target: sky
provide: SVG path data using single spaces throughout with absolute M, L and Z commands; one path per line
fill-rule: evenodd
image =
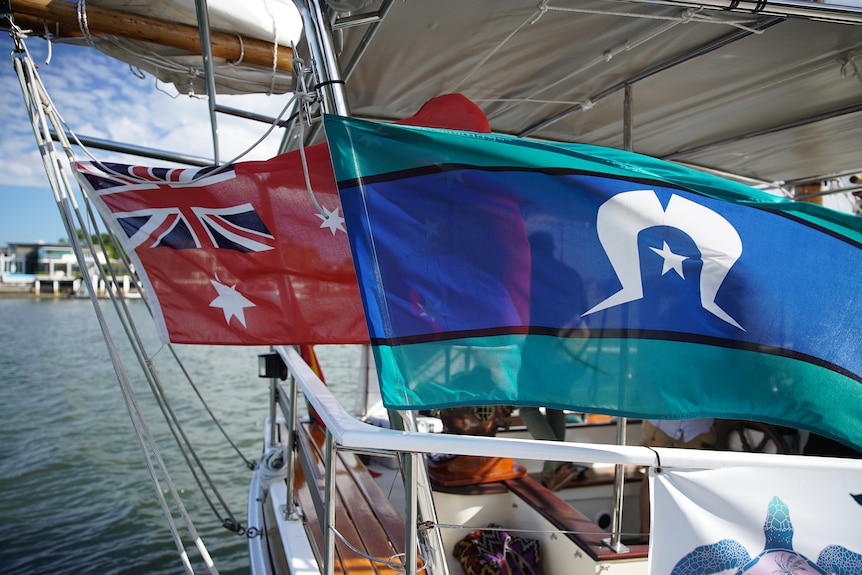
M 50 62 L 46 64 L 49 44 L 40 38 L 31 38 L 25 41 L 38 67 L 38 72 L 52 101 L 71 130 L 80 135 L 208 158 L 213 156 L 207 100 L 178 94 L 173 85 L 158 83 L 150 74 L 141 80 L 125 64 L 88 47 L 52 43 Z M 0 185 L 0 244 L 38 242 L 54 243 L 67 236 L 51 191 L 24 104 L 20 86 L 10 57 L 0 67 L 0 108 L 4 122 L 0 135 Z M 267 129 L 268 125 L 218 114 L 220 161 L 230 160 L 253 144 Z M 218 103 L 275 117 L 289 101 L 290 95 L 260 96 L 218 96 Z M 264 159 L 275 155 L 283 130 L 277 129 L 265 142 L 242 159 L 248 160 Z M 158 166 L 171 164 L 146 158 L 134 158 L 100 150 L 90 150 L 99 160 Z M 14 45 L 12 39 L 4 34 L 0 38 L 0 52 L 11 55 Z M 80 149 L 78 159 L 89 159 Z
M 85 136 L 211 158 L 213 154 L 207 100 L 178 95 L 174 86 L 158 82 L 150 74 L 141 80 L 127 65 L 85 45 L 52 44 L 48 64 L 49 44 L 40 38 L 32 38 L 25 41 L 39 68 L 38 72 L 59 112 L 73 132 Z M 25 109 L 18 80 L 10 58 L 0 65 L 0 105 L 4 126 L 0 134 L 0 204 L 0 247 L 9 243 L 56 242 L 67 236 L 52 195 Z M 221 162 L 230 160 L 253 144 L 267 129 L 267 125 L 218 114 Z M 252 110 L 274 118 L 287 103 L 290 95 L 261 96 L 218 96 L 218 103 L 237 108 Z M 267 159 L 275 154 L 283 131 L 277 129 L 273 135 L 242 159 Z M 130 157 L 99 150 L 92 150 L 98 160 L 159 166 L 166 164 L 157 160 Z M 11 54 L 13 47 L 12 38 L 0 34 L 0 52 Z M 862 0 L 842 0 L 844 4 L 862 7 Z M 835 198 L 847 205 L 830 205 L 836 209 L 849 210 L 849 202 Z M 79 149 L 80 159 L 89 159 Z

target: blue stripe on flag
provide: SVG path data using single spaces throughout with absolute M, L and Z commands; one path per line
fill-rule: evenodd
M 731 193 L 723 194 L 721 180 L 684 171 L 684 178 L 646 177 L 650 170 L 619 170 L 620 160 L 653 168 L 656 160 L 612 150 L 616 168 L 603 172 L 563 146 L 555 156 L 552 145 L 543 145 L 543 165 L 525 166 L 523 158 L 533 144 L 521 140 L 369 124 L 361 121 L 327 118 L 327 128 L 360 285 L 387 406 L 403 408 L 499 403 L 552 406 L 635 416 L 681 418 L 706 416 L 754 419 L 811 429 L 847 441 L 862 442 L 862 351 L 860 222 L 839 217 L 829 229 L 813 222 L 834 222 L 825 210 L 800 210 L 777 201 L 778 210 L 754 189 L 746 201 L 740 185 L 726 182 Z M 387 149 L 387 160 L 370 159 L 346 147 L 349 140 L 362 141 L 362 149 Z M 418 141 L 420 150 L 411 158 L 411 144 Z

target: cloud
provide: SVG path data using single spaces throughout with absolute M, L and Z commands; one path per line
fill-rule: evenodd
M 53 45 L 51 62 L 46 65 L 47 43 L 35 37 L 26 43 L 39 66 L 38 72 L 55 106 L 70 129 L 80 135 L 212 159 L 213 148 L 207 99 L 177 95 L 173 86 L 157 83 L 153 77 L 138 78 L 127 65 L 87 46 Z M 0 140 L 0 153 L 5 160 L 0 166 L 0 184 L 14 183 L 21 186 L 45 186 L 47 182 L 17 78 L 8 66 L 0 68 L 0 105 L 5 112 L 6 124 Z M 255 142 L 267 130 L 267 125 L 218 114 L 217 119 L 220 147 L 219 161 L 230 160 Z M 218 96 L 220 102 L 233 107 L 251 110 L 274 117 L 288 101 L 290 96 L 249 95 L 245 96 Z M 275 155 L 282 130 L 276 130 L 269 140 L 244 159 L 262 159 Z M 92 150 L 97 159 L 158 164 L 155 160 L 135 159 L 99 150 Z M 11 40 L 3 39 L 0 48 L 11 48 Z
M 50 63 L 45 64 L 49 45 L 37 37 L 26 41 L 50 98 L 70 129 L 79 135 L 210 159 L 214 156 L 207 99 L 177 94 L 173 86 L 159 83 L 150 75 L 141 80 L 127 65 L 87 46 L 53 45 Z M 4 113 L 4 127 L 0 137 L 0 243 L 39 241 L 53 242 L 66 235 L 55 205 L 21 92 L 20 84 L 12 66 L 0 66 L 0 108 Z M 219 161 L 229 161 L 255 143 L 268 128 L 266 124 L 219 114 L 217 118 L 220 147 Z M 290 94 L 269 97 L 265 95 L 218 96 L 219 103 L 274 118 L 290 100 Z M 99 160 L 158 166 L 171 164 L 165 161 L 137 158 L 94 148 L 91 153 Z M 276 154 L 283 130 L 278 129 L 260 146 L 254 149 L 244 160 L 266 159 Z M 13 47 L 11 38 L 3 37 L 0 41 L 0 49 L 10 53 Z M 76 159 L 89 160 L 84 150 L 75 148 Z

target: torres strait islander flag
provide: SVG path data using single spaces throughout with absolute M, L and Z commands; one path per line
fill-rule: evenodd
M 311 186 L 320 212 L 307 190 L 300 151 L 286 153 L 266 161 L 256 161 L 199 169 L 174 169 L 85 162 L 77 163 L 79 178 L 106 222 L 112 227 L 140 274 L 163 341 L 177 343 L 258 345 L 368 343 L 368 336 L 333 172 L 326 143 L 305 148 Z M 416 114 L 400 123 L 489 131 L 487 119 L 477 106 L 460 95 L 453 94 L 431 99 Z
M 489 404 L 545 406 L 627 416 L 672 419 L 709 417 L 755 420 L 806 429 L 862 447 L 862 218 L 786 199 L 694 170 L 633 153 L 587 145 L 546 143 L 496 135 L 403 127 L 329 116 L 324 120 L 385 403 L 389 408 L 410 409 Z

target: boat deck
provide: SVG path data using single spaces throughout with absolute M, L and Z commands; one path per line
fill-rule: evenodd
M 506 487 L 540 513 L 545 519 L 558 528 L 596 562 L 610 561 L 620 559 L 639 559 L 647 557 L 649 545 L 640 543 L 633 544 L 623 541 L 629 549 L 624 555 L 614 551 L 605 541 L 611 536 L 585 515 L 567 503 L 560 497 L 530 477 L 504 481 Z
M 405 525 L 402 515 L 357 455 L 346 451 L 339 451 L 335 477 L 337 497 L 336 508 L 336 530 L 335 573 L 350 573 L 387 574 L 396 572 L 387 562 L 400 560 L 399 554 L 404 553 Z M 643 544 L 629 545 L 629 551 L 621 555 L 610 548 L 605 540 L 610 536 L 591 519 L 567 503 L 564 494 L 551 492 L 530 475 L 481 484 L 450 487 L 435 487 L 436 491 L 466 496 L 503 494 L 520 499 L 597 563 L 642 559 L 647 556 L 648 546 Z M 315 463 L 297 467 L 296 485 L 299 503 L 305 511 L 306 528 L 312 536 L 314 552 L 321 563 L 324 553 L 324 541 L 320 518 L 323 514 L 320 502 L 324 495 L 324 455 L 325 433 L 318 424 L 310 422 L 299 425 L 297 443 L 301 458 Z M 613 480 L 613 468 L 590 469 L 580 480 L 579 486 L 606 485 Z M 638 474 L 632 470 L 632 477 Z M 313 493 L 314 485 L 318 494 Z
M 404 552 L 405 524 L 402 516 L 389 500 L 357 455 L 339 450 L 335 476 L 337 494 L 335 527 L 340 537 L 336 536 L 335 573 L 391 575 L 397 571 L 386 565 L 388 561 L 398 561 L 398 555 Z M 324 490 L 324 454 L 325 432 L 314 422 L 299 424 L 297 440 L 301 456 L 307 461 L 314 461 L 316 466 L 298 466 L 295 482 L 299 503 L 305 511 L 306 526 L 313 539 L 313 548 L 321 565 L 324 554 L 324 539 L 320 519 L 322 512 L 315 514 L 315 499 L 322 499 Z M 311 485 L 317 487 L 318 497 L 313 493 Z M 313 476 L 305 478 L 308 472 Z

